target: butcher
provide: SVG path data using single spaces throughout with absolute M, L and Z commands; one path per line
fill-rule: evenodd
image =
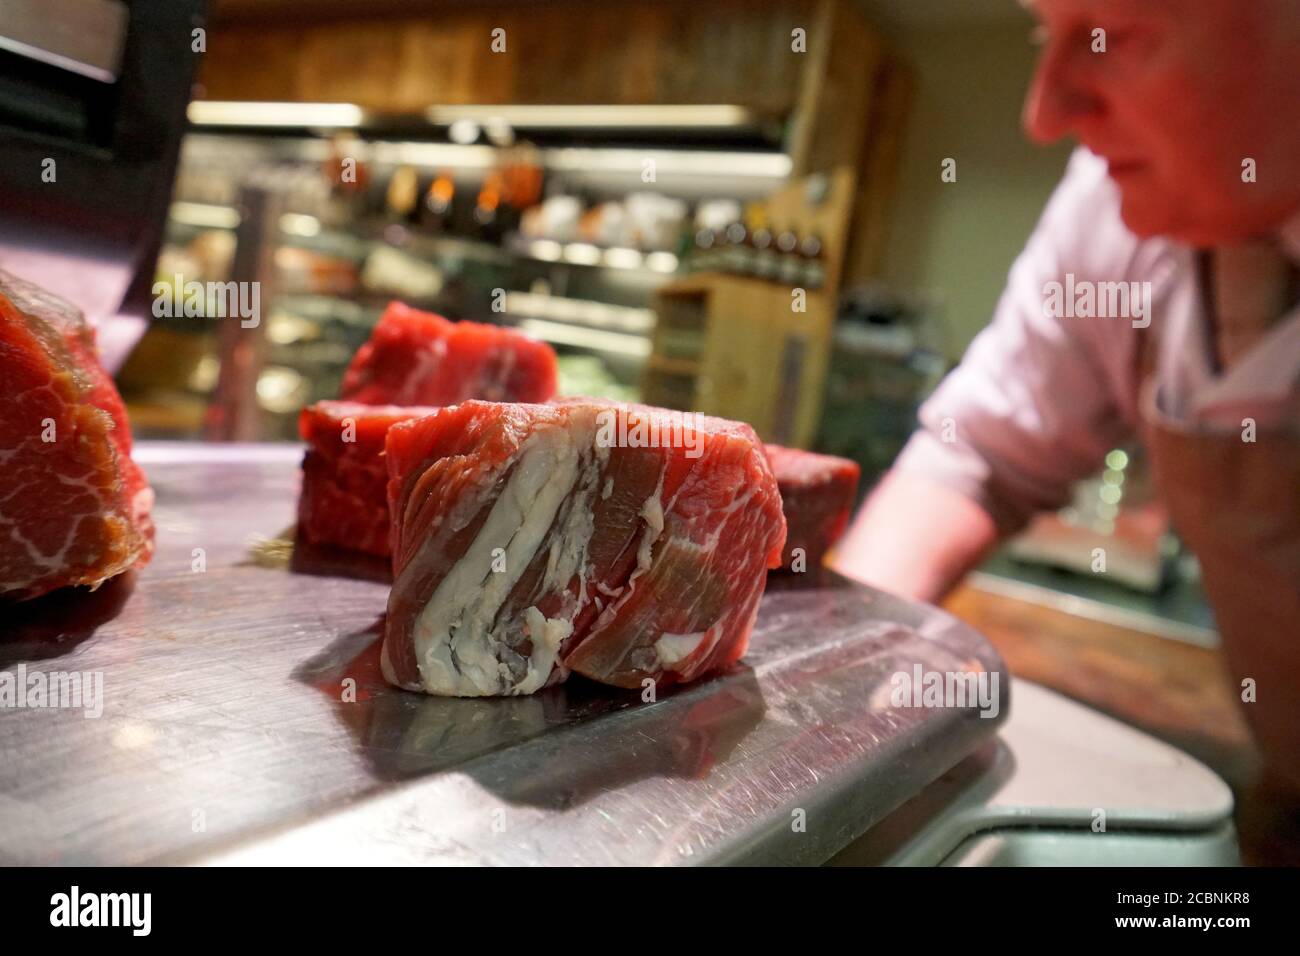
M 1253 690 L 1243 708 L 1264 760 L 1260 805 L 1271 807 L 1270 833 L 1300 833 L 1300 308 L 1300 68 L 1300 0 L 1027 0 L 1039 26 L 1041 53 L 1022 116 L 1027 135 L 1042 145 L 1070 136 L 1079 146 L 1010 276 L 991 322 L 920 411 L 920 427 L 863 507 L 833 560 L 840 572 L 899 593 L 935 602 L 1033 514 L 1064 505 L 1073 483 L 1096 472 L 1107 450 L 1134 438 L 1144 445 L 1172 523 L 1198 557 L 1233 682 Z M 1084 308 L 1067 308 L 1059 291 L 1069 286 Z

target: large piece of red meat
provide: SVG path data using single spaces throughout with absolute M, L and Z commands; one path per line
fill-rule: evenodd
M 392 301 L 378 321 L 368 342 L 358 350 L 344 376 L 341 399 L 379 405 L 448 406 L 471 398 L 495 401 L 544 402 L 555 394 L 558 380 L 557 361 L 553 349 L 512 329 L 467 321 L 455 322 Z
M 0 599 L 28 599 L 67 585 L 95 586 L 149 559 L 153 549 L 152 493 L 131 455 L 131 437 L 122 400 L 96 356 L 94 334 L 73 306 L 16 277 L 0 271 Z
M 324 401 L 305 408 L 299 416 L 299 431 L 308 448 L 304 459 L 297 528 L 303 539 L 311 543 L 342 547 L 385 557 L 390 554 L 389 537 L 390 521 L 387 500 L 388 472 L 383 454 L 387 431 L 395 424 L 436 411 L 425 407 L 375 406 L 352 402 Z
M 844 533 L 855 502 L 860 475 L 860 465 L 848 459 L 769 444 L 765 448 L 780 490 L 787 527 L 787 535 L 781 565 L 783 570 L 810 570 L 819 567 L 827 551 Z
M 384 676 L 399 686 L 445 696 L 528 694 L 575 671 L 606 684 L 638 688 L 647 677 L 661 686 L 695 679 L 738 659 L 745 651 L 768 569 L 778 564 L 785 533 L 779 494 L 763 448 L 748 425 L 658 409 L 570 399 L 549 405 L 466 402 L 390 428 L 387 441 L 394 575 L 383 649 Z

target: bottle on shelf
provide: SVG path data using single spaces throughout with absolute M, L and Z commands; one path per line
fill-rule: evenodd
M 746 274 L 758 278 L 765 278 L 765 272 L 769 268 L 774 238 L 769 227 L 766 208 L 761 203 L 752 203 L 747 207 L 746 216 L 748 225 Z
M 715 245 L 716 239 L 714 230 L 707 228 L 701 228 L 695 231 L 690 257 L 690 269 L 694 272 L 703 272 L 712 270 L 716 255 Z
M 385 195 L 385 210 L 390 221 L 407 222 L 416 211 L 419 195 L 419 185 L 417 171 L 412 166 L 400 166 L 393 173 L 388 183 Z
M 802 262 L 804 286 L 810 289 L 820 289 L 825 282 L 826 264 L 823 246 L 819 237 L 815 235 L 807 235 L 800 244 L 799 251 Z
M 425 192 L 419 213 L 421 225 L 433 232 L 444 233 L 450 231 L 452 208 L 456 192 L 454 180 L 447 171 L 441 171 L 434 178 Z
M 799 246 L 799 240 L 797 234 L 792 230 L 787 229 L 779 232 L 776 239 L 777 259 L 777 268 L 773 279 L 783 284 L 794 286 L 798 285 L 802 278 L 801 262 L 798 250 Z
M 496 171 L 492 171 L 486 177 L 478 193 L 473 216 L 477 229 L 478 237 L 493 242 L 500 241 L 502 230 L 499 209 L 501 201 L 501 177 Z
M 725 232 L 725 251 L 722 256 L 722 270 L 731 274 L 740 275 L 746 274 L 749 270 L 750 257 L 748 251 L 749 232 L 742 221 L 734 221 L 727 226 Z
M 752 266 L 752 274 L 761 279 L 770 280 L 776 278 L 777 268 L 777 251 L 775 245 L 775 238 L 770 230 L 765 227 L 760 227 L 752 233 L 752 243 L 754 251 Z

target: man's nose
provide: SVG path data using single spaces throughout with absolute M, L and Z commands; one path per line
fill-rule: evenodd
M 1095 100 L 1082 84 L 1080 76 L 1069 50 L 1053 45 L 1043 50 L 1026 98 L 1022 119 L 1023 128 L 1030 139 L 1040 145 L 1047 145 L 1070 133 L 1079 119 L 1095 109 Z

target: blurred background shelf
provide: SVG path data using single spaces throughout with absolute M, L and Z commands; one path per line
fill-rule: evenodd
M 564 0 L 552 4 L 445 5 L 434 19 L 414 7 L 339 4 L 321 18 L 303 21 L 282 5 L 217 5 L 181 158 L 158 279 L 179 296 L 190 282 L 259 282 L 263 322 L 241 333 L 261 363 L 241 389 L 259 417 L 244 437 L 293 438 L 295 403 L 334 397 L 348 360 L 391 298 L 457 319 L 510 324 L 551 344 L 585 393 L 662 401 L 753 421 L 764 435 L 807 446 L 816 439 L 836 303 L 849 261 L 866 277 L 871 255 L 853 247 L 883 234 L 889 142 L 905 111 L 893 109 L 904 73 L 857 5 L 839 0 L 751 5 L 725 0 L 707 9 L 685 2 L 604 6 Z M 143 410 L 184 406 L 186 415 L 150 414 L 149 434 L 221 437 L 201 422 L 233 420 L 219 407 L 195 417 L 193 406 L 232 400 L 230 385 L 214 390 L 229 323 L 210 302 L 203 316 L 156 321 L 142 354 L 174 354 L 177 368 L 162 381 L 143 360 L 131 363 L 121 381 L 129 403 Z M 707 349 L 687 331 L 656 330 L 664 288 L 716 273 Z M 238 274 L 238 243 L 262 235 L 273 247 L 264 274 Z M 494 58 L 479 41 L 498 25 L 527 37 L 526 55 Z M 603 36 L 574 59 L 574 35 Z M 795 287 L 809 292 L 807 312 L 790 310 Z M 793 25 L 829 42 L 794 41 Z M 349 63 L 344 77 L 325 63 Z

